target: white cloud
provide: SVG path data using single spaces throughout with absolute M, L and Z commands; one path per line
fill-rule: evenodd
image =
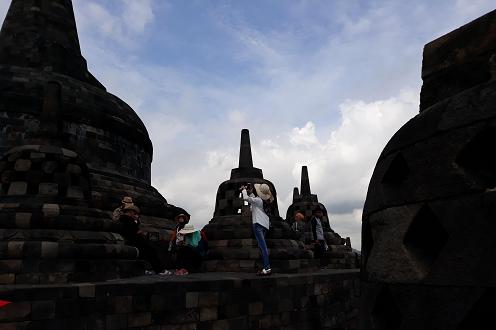
M 410 90 L 388 99 L 369 102 L 347 100 L 340 107 L 341 117 L 339 127 L 324 133 L 330 138 L 321 140 L 316 137 L 319 127 L 309 121 L 302 128 L 290 129 L 270 139 L 259 138 L 257 128 L 250 129 L 254 166 L 263 169 L 265 178 L 273 182 L 277 190 L 280 215 L 284 217 L 292 197 L 292 187 L 299 186 L 301 166 L 308 164 L 312 190 L 327 207 L 331 215 L 331 223 L 334 230 L 344 237 L 351 237 L 354 248 L 360 248 L 360 216 L 367 188 L 376 160 L 387 141 L 399 127 L 418 112 L 418 100 L 414 95 L 414 91 Z M 230 169 L 237 167 L 238 148 L 226 148 L 223 142 L 219 147 L 212 146 L 193 163 L 180 163 L 180 171 L 175 171 L 175 175 L 158 175 L 161 183 L 156 186 L 171 201 L 179 205 L 188 206 L 193 212 L 192 220 L 198 225 L 203 225 L 212 217 L 217 187 L 220 183 L 229 178 Z M 302 148 L 296 141 L 307 143 L 308 139 L 311 143 Z M 239 131 L 229 140 L 239 141 Z
M 129 29 L 136 33 L 143 33 L 146 26 L 153 21 L 154 17 L 151 0 L 124 0 L 124 4 L 125 4 L 122 16 L 122 18 L 126 25 Z
M 245 113 L 241 111 L 236 110 L 229 112 L 228 117 L 229 121 L 230 121 L 235 124 L 243 124 L 246 120 L 247 116 L 246 113 Z
M 481 15 L 481 12 L 488 12 L 494 10 L 494 1 L 490 0 L 456 0 L 455 5 L 455 9 L 461 19 L 469 20 L 470 19 L 474 19 Z
M 309 120 L 304 127 L 300 128 L 293 128 L 292 133 L 290 136 L 290 142 L 295 146 L 300 146 L 311 147 L 318 143 L 317 138 L 315 134 L 315 124 L 310 121 Z
M 117 43 L 121 46 L 128 48 L 132 48 L 136 46 L 147 25 L 153 21 L 154 17 L 152 2 L 151 0 L 125 0 L 117 2 L 112 6 L 107 2 L 102 2 L 90 0 L 79 1 L 74 2 L 77 23 L 80 31 L 91 34 L 93 39 L 102 42 L 110 40 Z

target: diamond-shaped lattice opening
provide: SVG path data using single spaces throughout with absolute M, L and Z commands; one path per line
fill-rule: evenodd
M 402 154 L 398 153 L 391 162 L 383 177 L 382 182 L 388 184 L 399 184 L 405 180 L 409 174 L 410 170 L 406 161 Z
M 402 321 L 402 316 L 400 311 L 396 305 L 396 303 L 388 287 L 383 287 L 377 297 L 371 314 L 372 318 L 373 325 L 373 329 L 390 330 L 396 330 L 400 328 Z
M 488 329 L 489 325 L 494 323 L 494 301 L 496 301 L 496 289 L 487 289 L 485 293 L 480 297 L 470 309 L 458 326 L 456 330 Z
M 424 268 L 429 268 L 435 260 L 448 240 L 448 234 L 440 222 L 438 218 L 426 204 L 418 212 L 408 229 L 403 242 L 406 248 L 408 249 Z
M 492 127 L 483 130 L 476 135 L 462 150 L 457 157 L 456 162 L 462 167 L 479 178 L 483 182 L 486 187 L 496 187 L 496 152 L 495 154 L 494 149 L 496 138 L 496 128 Z

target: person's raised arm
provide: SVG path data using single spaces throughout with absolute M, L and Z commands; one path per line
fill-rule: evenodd
M 259 198 L 249 196 L 246 189 L 242 189 L 242 199 L 253 205 L 255 205 L 259 207 L 263 207 L 263 203 L 261 199 Z

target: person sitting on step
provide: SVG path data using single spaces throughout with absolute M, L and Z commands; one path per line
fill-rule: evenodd
M 126 196 L 124 197 L 123 197 L 121 201 L 121 205 L 114 210 L 112 215 L 112 219 L 114 222 L 118 222 L 120 218 L 120 217 L 123 213 L 123 210 L 126 205 L 134 205 L 132 197 Z

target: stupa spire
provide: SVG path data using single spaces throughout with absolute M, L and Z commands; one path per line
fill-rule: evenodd
M 299 193 L 299 189 L 296 187 L 294 187 L 293 192 L 293 202 L 294 204 L 299 197 L 300 197 Z
M 239 164 L 238 168 L 232 169 L 231 174 L 231 179 L 242 178 L 258 178 L 263 179 L 263 174 L 261 169 L 253 167 L 253 163 L 251 149 L 249 130 L 247 129 L 242 129 L 241 134 L 240 148 L 239 159 Z
M 72 2 L 71 0 L 12 0 L 0 33 L 0 66 L 4 65 L 33 68 L 65 75 L 104 88 L 88 71 L 86 60 L 82 57 L 77 31 Z
M 309 181 L 308 170 L 307 166 L 302 166 L 301 181 L 301 195 L 305 196 L 311 194 L 310 184 Z
M 252 157 L 250 140 L 249 131 L 248 129 L 243 129 L 241 132 L 240 152 L 239 157 L 239 168 L 252 168 L 253 166 L 253 162 Z

